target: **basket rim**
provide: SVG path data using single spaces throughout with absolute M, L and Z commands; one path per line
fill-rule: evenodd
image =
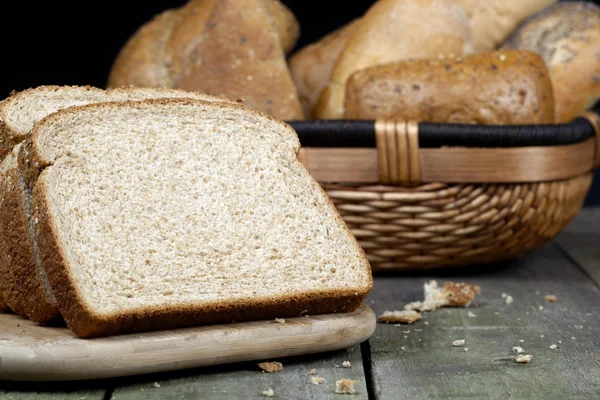
M 419 148 L 436 148 L 448 146 L 479 148 L 500 148 L 523 147 L 556 146 L 569 145 L 581 143 L 595 136 L 594 125 L 587 119 L 581 116 L 569 123 L 561 124 L 521 125 L 485 125 L 418 123 Z M 305 121 L 286 121 L 297 133 L 302 147 L 343 148 L 376 148 L 375 129 L 376 120 L 307 120 Z

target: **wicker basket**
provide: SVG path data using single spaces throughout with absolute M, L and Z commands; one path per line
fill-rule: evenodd
M 322 185 L 365 251 L 374 270 L 405 270 L 486 263 L 519 257 L 547 242 L 563 230 L 581 208 L 592 181 L 593 169 L 600 164 L 600 116 L 589 113 L 570 124 L 546 126 L 492 127 L 422 124 L 408 122 L 340 121 L 291 123 L 298 133 L 303 146 L 298 157 Z

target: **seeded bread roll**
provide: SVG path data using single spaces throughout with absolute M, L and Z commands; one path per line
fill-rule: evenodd
M 289 61 L 290 70 L 298 91 L 299 96 L 306 116 L 311 117 L 314 111 L 314 107 L 323 89 L 330 82 L 332 70 L 340 54 L 346 45 L 347 41 L 358 25 L 359 19 L 356 19 L 324 37 L 320 40 L 301 49 L 292 56 Z
M 537 52 L 542 56 L 548 67 L 554 88 L 556 116 L 556 122 L 561 123 L 568 122 L 593 105 L 600 97 L 600 7 L 590 2 L 561 2 L 545 9 L 522 24 L 503 45 L 504 48 L 525 49 Z
M 511 125 L 509 124 L 537 124 L 552 123 L 554 119 L 554 105 L 552 87 L 545 64 L 539 55 L 532 52 L 514 50 L 482 53 L 458 59 L 405 61 L 387 65 L 373 67 L 357 72 L 350 77 L 347 84 L 346 111 L 345 117 L 352 119 L 408 119 L 426 122 Z
M 511 33 L 523 20 L 545 7 L 559 0 L 454 0 L 464 8 L 467 13 L 472 24 L 474 43 L 474 48 L 476 52 L 487 51 L 496 49 Z
M 285 59 L 285 52 L 294 47 L 299 31 L 297 22 L 291 12 L 277 0 L 191 0 L 181 8 L 164 12 L 142 27 L 134 34 L 123 48 L 115 61 L 107 85 L 112 88 L 121 86 L 164 87 L 202 92 L 232 100 L 243 99 L 249 106 L 282 119 L 303 119 L 302 107 Z
M 365 255 L 323 190 L 295 157 L 300 144 L 294 131 L 288 125 L 243 106 L 190 100 L 149 100 L 140 102 L 102 103 L 72 108 L 52 114 L 38 124 L 23 147 L 29 161 L 21 164 L 33 190 L 33 219 L 40 254 L 60 310 L 69 328 L 82 337 L 87 337 L 237 321 L 352 311 L 358 308 L 372 287 L 371 271 Z
M 362 18 L 336 63 L 332 73 L 331 81 L 321 94 L 316 109 L 316 116 L 320 119 L 338 119 L 344 117 L 345 84 L 350 75 L 356 71 L 376 65 L 412 58 L 436 58 L 441 55 L 460 55 L 472 52 L 473 47 L 470 23 L 464 9 L 450 0 L 380 0 L 374 4 Z

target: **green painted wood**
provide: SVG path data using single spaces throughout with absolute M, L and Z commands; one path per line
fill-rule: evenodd
M 99 387 L 97 383 L 92 384 L 83 382 L 72 383 L 64 382 L 65 383 L 47 385 L 34 383 L 0 383 L 0 400 L 101 400 L 105 398 L 106 391 L 101 384 Z M 86 389 L 91 386 L 98 386 L 98 388 Z
M 585 399 L 600 398 L 600 293 L 597 286 L 584 274 L 570 263 L 554 246 L 550 245 L 527 257 L 497 266 L 482 266 L 466 271 L 448 271 L 438 281 L 451 280 L 480 284 L 483 292 L 469 309 L 476 314 L 476 318 L 468 318 L 466 309 L 443 309 L 427 314 L 425 319 L 410 326 L 378 325 L 377 331 L 369 341 L 371 354 L 370 379 L 375 399 L 392 399 L 482 398 L 491 399 Z M 400 277 L 376 277 L 374 289 L 367 303 L 378 314 L 386 310 L 401 309 L 406 302 L 422 299 L 422 285 L 429 277 L 404 276 Z M 515 364 L 512 348 L 519 345 L 535 358 L 530 364 Z M 452 347 L 452 341 L 466 338 L 467 353 L 463 348 Z M 555 303 L 546 303 L 543 297 L 547 294 L 555 294 L 559 300 Z M 510 294 L 515 300 L 508 306 L 501 293 Z M 559 350 L 550 350 L 549 345 L 557 344 L 560 339 Z
M 261 373 L 255 362 L 220 366 L 212 368 L 204 368 L 191 371 L 134 378 L 119 382 L 111 397 L 112 400 L 156 399 L 167 400 L 199 398 L 206 399 L 240 399 L 263 398 L 262 392 L 272 388 L 275 394 L 275 399 L 328 399 L 347 398 L 347 396 L 335 394 L 335 381 L 344 378 L 356 380 L 356 393 L 351 399 L 368 399 L 360 347 L 356 346 L 346 350 L 316 355 L 269 360 L 282 362 L 284 369 L 276 373 Z M 314 367 L 316 375 L 325 378 L 325 382 L 319 385 L 312 384 L 310 372 Z M 342 367 L 343 361 L 350 361 L 352 365 L 351 369 Z M 161 387 L 154 387 L 155 382 Z
M 600 207 L 582 209 L 575 219 L 554 241 L 559 247 L 563 251 L 600 286 Z

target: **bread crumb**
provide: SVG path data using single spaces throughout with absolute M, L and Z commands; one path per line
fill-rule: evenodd
M 558 340 L 558 343 L 561 344 L 562 344 L 562 340 Z
M 467 348 L 466 346 L 464 349 L 465 352 L 468 352 L 469 350 L 468 346 Z
M 408 330 L 406 331 L 402 331 L 402 333 L 407 334 L 408 334 L 412 331 Z
M 412 310 L 396 311 L 386 311 L 382 315 L 378 317 L 378 322 L 387 323 L 398 323 L 411 324 L 417 321 L 422 319 L 422 315 L 418 312 Z
M 465 338 L 460 340 L 457 340 L 453 341 L 452 346 L 455 347 L 464 347 L 466 342 Z
M 321 377 L 317 376 L 313 376 L 312 378 L 311 376 L 311 382 L 316 385 L 318 385 L 325 382 L 325 379 Z
M 477 315 L 470 311 L 467 312 L 467 317 L 471 318 L 475 318 L 476 316 Z
M 160 388 L 161 385 L 157 382 L 154 382 L 153 387 L 156 388 Z
M 518 354 L 520 354 L 524 352 L 524 349 L 522 347 L 518 346 L 514 346 L 512 350 L 514 350 L 512 351 Z
M 356 381 L 348 379 L 343 379 L 336 381 L 336 393 L 341 394 L 353 394 L 356 392 L 354 386 L 356 382 Z
M 401 350 L 403 351 L 407 348 L 405 346 L 401 346 Z
M 429 325 L 429 323 L 430 322 L 426 321 L 425 320 L 424 325 Z
M 274 397 L 274 392 L 272 388 L 270 388 L 267 390 L 262 392 L 262 395 L 265 397 Z
M 553 303 L 557 301 L 557 297 L 554 295 L 548 295 L 544 296 L 544 298 L 545 301 Z
M 576 338 L 572 336 L 571 338 L 572 340 L 576 340 Z
M 514 300 L 512 296 L 510 295 L 509 294 L 506 298 L 506 304 L 512 304 Z
M 544 338 L 546 336 L 542 334 L 541 333 L 540 338 Z
M 404 335 L 403 338 L 404 339 L 406 340 L 408 337 L 407 335 Z
M 264 371 L 262 372 L 272 373 L 282 371 L 283 367 L 282 363 L 278 362 L 262 362 L 264 363 L 260 363 L 256 364 Z
M 501 296 L 502 298 L 506 298 L 508 295 L 506 293 L 502 293 Z
M 528 363 L 532 361 L 533 357 L 534 356 L 528 355 L 518 355 L 516 358 L 516 362 L 519 363 Z
M 342 364 L 343 367 L 346 368 L 351 368 L 351 362 L 349 361 L 344 361 Z
M 518 341 L 520 342 L 518 343 L 522 343 L 526 342 L 522 339 Z
M 316 370 L 315 369 L 311 369 L 310 374 L 311 375 L 315 375 L 316 374 Z
M 277 323 L 285 323 L 286 321 L 285 319 L 281 318 L 276 318 L 275 321 Z
M 499 57 L 500 61 L 505 61 L 506 59 L 506 55 L 504 54 L 500 54 Z
M 544 310 L 544 307 L 540 305 L 539 308 L 540 311 Z
M 549 346 L 550 349 L 555 350 L 559 347 L 555 344 L 553 344 Z
M 408 303 L 404 308 L 404 310 L 422 311 L 434 311 L 439 308 L 444 307 L 468 307 L 475 296 L 481 292 L 481 288 L 477 285 L 473 285 L 464 283 L 449 282 L 445 282 L 442 288 L 438 288 L 438 284 L 435 280 L 424 284 L 424 301 L 419 301 Z

